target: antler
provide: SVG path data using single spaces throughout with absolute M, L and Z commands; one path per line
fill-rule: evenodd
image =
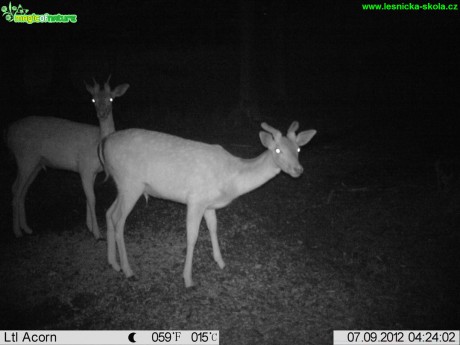
M 298 129 L 299 127 L 299 123 L 296 121 L 294 121 L 290 126 L 288 130 L 287 137 L 292 140 L 294 141 L 296 140 L 296 136 L 295 133 Z
M 94 85 L 94 87 L 93 87 L 96 93 L 97 92 L 98 92 L 100 88 L 99 84 L 97 83 L 94 77 L 92 78 Z
M 107 81 L 105 82 L 104 87 L 105 91 L 110 92 L 110 89 L 109 82 L 111 78 L 111 73 L 108 77 Z
M 94 76 L 92 79 L 94 84 L 93 86 L 89 85 L 85 80 L 83 81 L 88 91 L 92 94 L 99 92 L 99 84 L 95 81 Z
M 263 122 L 261 125 L 262 128 L 266 131 L 272 134 L 275 140 L 279 140 L 282 136 L 281 132 L 278 130 L 274 128 L 267 124 L 268 123 Z

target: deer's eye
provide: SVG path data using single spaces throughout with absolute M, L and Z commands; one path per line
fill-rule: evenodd
M 276 148 L 275 151 L 278 155 L 279 154 L 281 153 L 281 150 L 278 148 Z
M 113 102 L 113 98 L 110 98 L 110 102 Z
M 300 152 L 302 150 L 299 148 L 297 148 L 297 152 Z
M 96 102 L 95 99 L 92 99 L 92 102 L 95 103 Z

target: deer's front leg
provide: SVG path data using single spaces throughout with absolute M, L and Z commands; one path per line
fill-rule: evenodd
M 218 241 L 217 232 L 217 224 L 216 213 L 214 209 L 207 209 L 204 213 L 204 217 L 206 221 L 207 226 L 209 230 L 212 244 L 213 254 L 214 259 L 222 270 L 226 266 L 222 258 L 222 257 Z
M 186 232 L 187 232 L 187 244 L 186 257 L 183 275 L 185 283 L 186 288 L 191 287 L 195 285 L 192 278 L 192 265 L 194 248 L 198 237 L 199 229 L 204 210 L 201 206 L 192 204 L 188 204 L 187 207 Z

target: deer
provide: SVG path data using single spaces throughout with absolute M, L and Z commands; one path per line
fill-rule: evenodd
M 186 288 L 195 286 L 192 276 L 192 266 L 193 254 L 203 216 L 210 234 L 214 260 L 222 270 L 225 266 L 218 243 L 216 210 L 225 207 L 236 198 L 261 186 L 283 171 L 296 179 L 303 173 L 303 168 L 298 159 L 300 147 L 305 145 L 316 135 L 316 130 L 308 130 L 295 134 L 300 124 L 295 120 L 289 128 L 286 136 L 276 129 L 265 123 L 260 124 L 264 130 L 259 133 L 261 143 L 267 150 L 254 159 L 244 159 L 234 156 L 219 145 L 212 145 L 175 136 L 169 134 L 141 129 L 129 129 L 116 132 L 103 139 L 99 148 L 99 154 L 106 173 L 112 177 L 116 184 L 118 193 L 116 199 L 106 212 L 108 256 L 108 262 L 115 271 L 122 271 L 129 280 L 137 280 L 129 264 L 124 241 L 124 230 L 126 219 L 141 195 L 150 196 L 186 204 L 186 255 L 183 276 Z M 119 264 L 116 259 L 116 248 L 118 248 Z
M 28 190 L 40 171 L 49 167 L 71 171 L 79 173 L 86 198 L 86 226 L 97 240 L 102 239 L 96 218 L 95 205 L 94 183 L 97 173 L 103 171 L 97 152 L 97 147 L 101 139 L 115 131 L 112 109 L 112 103 L 115 98 L 124 95 L 130 84 L 122 84 L 111 90 L 109 83 L 110 75 L 102 89 L 93 77 L 94 86 L 85 83 L 87 91 L 91 94 L 99 123 L 99 127 L 54 117 L 30 116 L 19 120 L 10 126 L 7 133 L 7 144 L 15 159 L 17 167 L 17 176 L 12 186 L 13 228 L 14 235 L 18 238 L 23 236 L 22 230 L 27 234 L 34 234 L 27 222 L 25 208 L 25 199 Z

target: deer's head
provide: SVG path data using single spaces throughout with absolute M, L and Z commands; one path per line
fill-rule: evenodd
M 93 78 L 94 85 L 92 86 L 85 84 L 88 91 L 92 96 L 92 101 L 95 105 L 96 110 L 98 118 L 102 120 L 106 119 L 112 112 L 112 103 L 115 98 L 122 96 L 126 92 L 129 87 L 129 84 L 122 84 L 118 86 L 113 90 L 111 90 L 109 83 L 111 75 L 110 74 L 108 78 L 104 85 L 103 89 L 99 85 Z
M 303 172 L 303 168 L 297 159 L 300 151 L 300 147 L 306 145 L 313 137 L 316 133 L 316 130 L 309 130 L 301 132 L 296 135 L 295 132 L 299 127 L 299 123 L 295 120 L 289 128 L 286 137 L 282 136 L 280 131 L 270 126 L 264 122 L 260 126 L 266 131 L 262 131 L 258 134 L 263 145 L 270 150 L 273 159 L 275 163 L 281 170 L 295 178 L 300 176 Z

